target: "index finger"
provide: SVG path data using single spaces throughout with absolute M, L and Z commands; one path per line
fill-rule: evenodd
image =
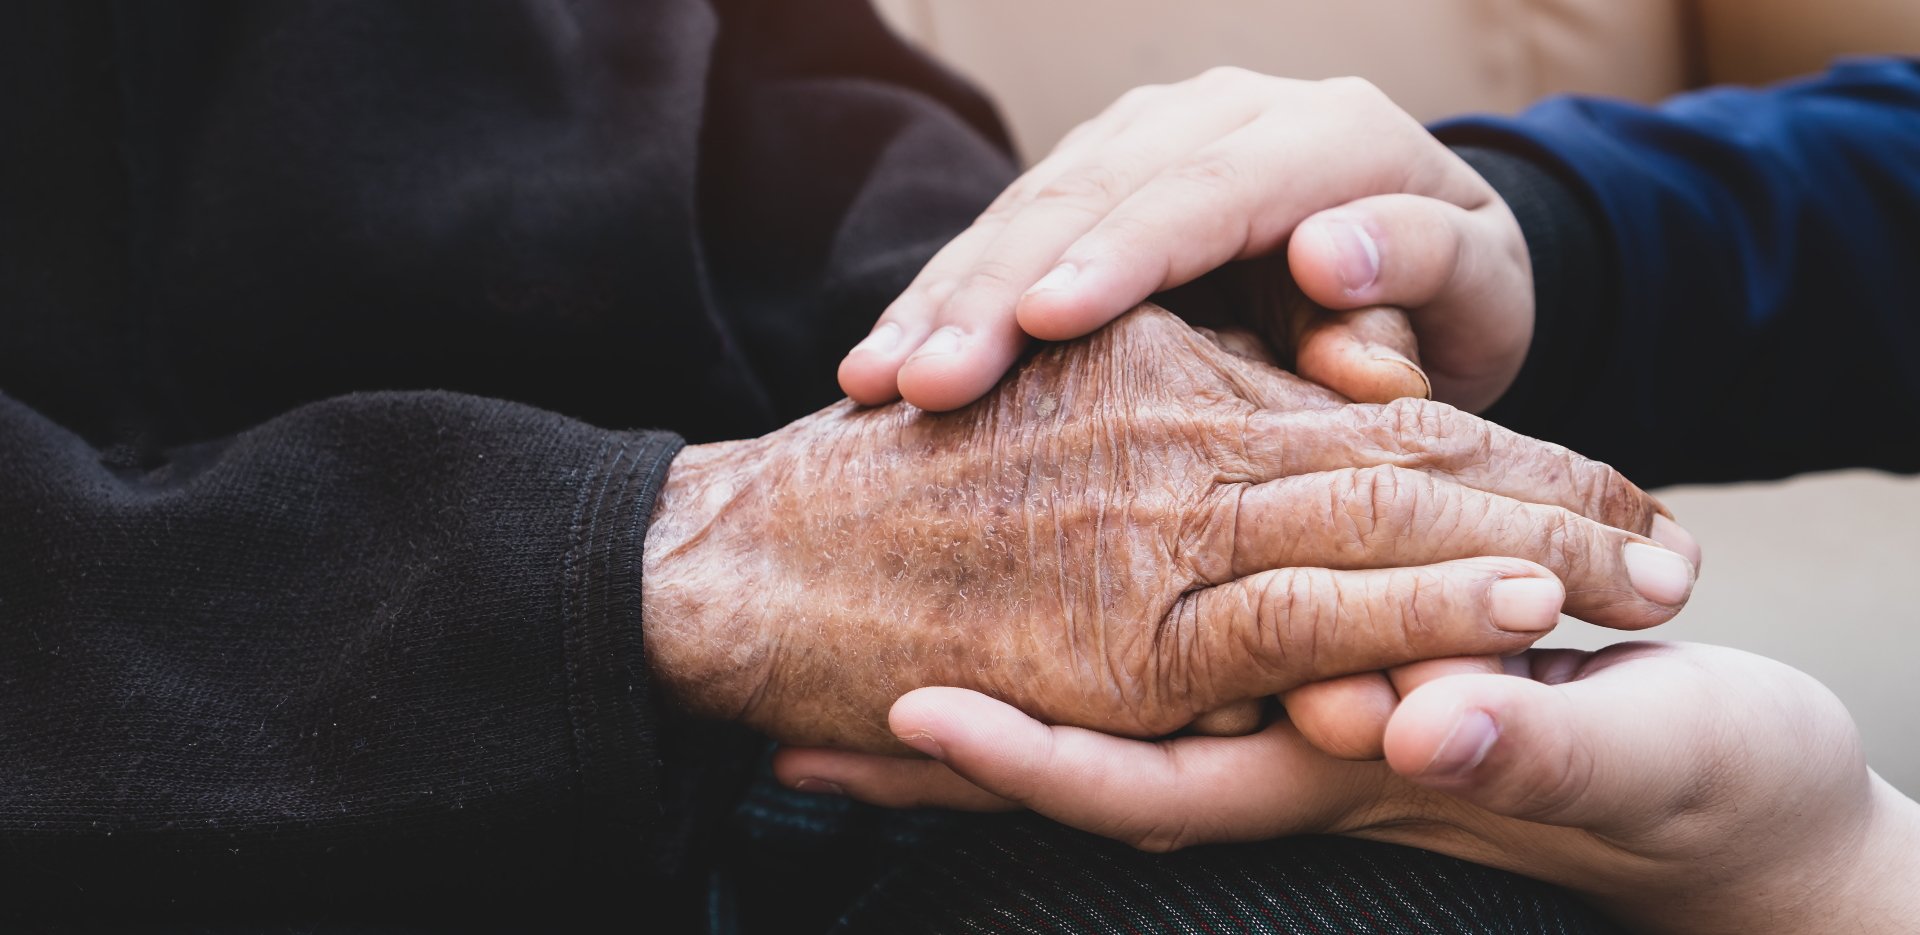
M 1279 247 L 1300 223 L 1317 212 L 1371 195 L 1401 193 L 1424 195 L 1471 209 L 1496 196 L 1471 182 L 1479 178 L 1459 162 L 1459 172 L 1424 171 L 1409 179 L 1407 146 L 1353 147 L 1351 135 L 1330 131 L 1326 121 L 1300 120 L 1291 115 L 1259 119 L 1157 175 L 1061 253 L 1059 281 L 1022 297 L 1018 313 L 1022 328 L 1037 337 L 1076 334 L 1159 291 L 1182 285 L 1228 262 L 1269 253 Z M 1404 140 L 1427 135 L 1412 118 L 1386 104 L 1369 108 L 1406 124 Z M 1459 159 L 1435 142 L 1415 144 L 1436 163 L 1450 166 Z

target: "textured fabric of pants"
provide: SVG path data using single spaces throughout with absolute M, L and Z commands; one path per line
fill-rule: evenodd
M 831 931 L 837 935 L 920 935 L 924 933 L 1216 933 L 1316 933 L 1348 935 L 1435 933 L 1588 935 L 1621 931 L 1564 891 L 1523 877 L 1414 849 L 1332 837 L 1308 837 L 1250 844 L 1198 847 L 1170 854 L 1149 854 L 1028 815 L 983 816 L 927 811 L 887 811 L 832 797 L 800 794 L 775 785 L 764 767 L 734 815 L 730 870 L 716 878 L 710 934 L 761 935 Z
M 883 877 L 835 928 L 836 935 L 935 933 L 1210 933 L 1405 933 L 1585 935 L 1619 930 L 1557 888 L 1496 870 L 1413 849 L 1339 838 L 1309 837 L 1242 845 L 1200 847 L 1170 854 L 1149 854 L 1027 816 L 972 822 L 961 834 L 923 846 L 915 856 Z

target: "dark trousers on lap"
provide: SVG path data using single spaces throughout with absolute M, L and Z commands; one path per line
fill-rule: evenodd
M 799 795 L 761 781 L 738 812 L 736 830 L 753 853 L 716 900 L 716 929 L 728 935 L 821 931 L 844 935 L 1123 933 L 1356 933 L 1503 935 L 1615 933 L 1620 930 L 1560 889 L 1504 872 L 1410 848 L 1330 837 L 1309 837 L 1253 844 L 1198 847 L 1167 855 L 1148 854 L 1030 816 L 958 816 L 935 813 L 890 813 L 830 798 Z

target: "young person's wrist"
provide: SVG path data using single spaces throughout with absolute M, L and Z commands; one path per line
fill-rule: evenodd
M 1849 815 L 1838 815 L 1832 834 L 1814 837 L 1777 863 L 1774 872 L 1741 888 L 1742 896 L 1722 903 L 1725 909 L 1705 925 L 1689 927 L 1686 931 L 1785 935 L 1812 932 L 1841 932 L 1876 935 L 1911 932 L 1920 915 L 1920 806 L 1870 771 L 1864 781 L 1863 803 Z
M 1875 935 L 1912 932 L 1920 922 L 1920 805 L 1874 774 L 1871 810 L 1861 843 L 1830 889 L 1834 896 L 1830 906 L 1822 906 L 1810 920 L 1815 926 L 1800 931 L 1831 930 Z

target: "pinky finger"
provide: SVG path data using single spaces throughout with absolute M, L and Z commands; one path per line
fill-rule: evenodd
M 819 748 L 781 747 L 773 757 L 773 771 L 778 782 L 797 791 L 849 796 L 867 803 L 890 808 L 939 808 L 977 812 L 1000 812 L 1020 809 L 1019 804 L 978 787 L 939 762 Z

